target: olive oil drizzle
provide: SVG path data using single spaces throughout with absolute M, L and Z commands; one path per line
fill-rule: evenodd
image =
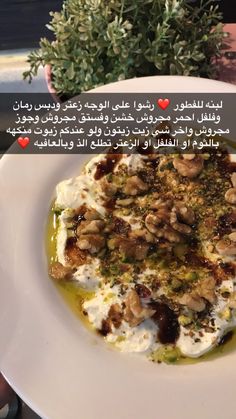
M 85 326 L 91 330 L 94 330 L 86 315 L 83 311 L 83 301 L 93 298 L 95 294 L 94 292 L 89 292 L 81 288 L 74 282 L 63 281 L 59 283 L 54 282 L 55 285 L 62 297 L 72 310 L 75 315 L 83 322 Z M 234 330 L 230 339 L 213 349 L 212 351 L 196 359 L 187 357 L 180 355 L 176 360 L 168 362 L 178 365 L 183 365 L 194 364 L 203 361 L 212 361 L 224 354 L 228 354 L 234 351 L 236 347 L 236 334 Z M 56 250 L 56 240 L 58 229 L 58 217 L 55 213 L 54 206 L 52 205 L 49 215 L 46 233 L 46 247 L 48 262 L 49 263 L 57 261 Z
M 94 292 L 89 292 L 78 286 L 76 282 L 61 281 L 60 283 L 54 282 L 60 294 L 73 311 L 85 325 L 88 328 L 94 330 L 86 315 L 83 311 L 83 301 L 93 298 L 95 294 Z M 232 353 L 236 347 L 236 329 L 229 332 L 221 340 L 220 344 L 208 353 L 198 358 L 185 357 L 181 354 L 170 362 L 166 361 L 165 362 L 179 365 L 194 364 L 203 361 L 210 361 L 214 360 L 220 356 Z M 58 221 L 58 215 L 55 211 L 54 202 L 51 207 L 48 219 L 46 234 L 46 249 L 49 264 L 57 261 L 56 241 L 59 224 Z M 235 170 L 236 164 L 232 164 L 233 169 Z
M 89 292 L 78 286 L 76 282 L 72 282 L 66 281 L 57 282 L 53 281 L 57 289 L 63 298 L 70 307 L 75 315 L 78 316 L 89 329 L 92 329 L 92 325 L 91 325 L 83 311 L 83 302 L 90 299 L 94 296 L 94 292 Z M 58 221 L 58 217 L 55 213 L 54 203 L 52 204 L 49 215 L 48 220 L 46 232 L 46 248 L 48 263 L 57 262 L 56 241 L 59 224 Z

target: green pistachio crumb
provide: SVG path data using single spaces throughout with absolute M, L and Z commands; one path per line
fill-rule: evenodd
M 177 362 L 181 357 L 181 353 L 179 349 L 179 348 L 171 346 L 172 345 L 167 345 L 158 349 L 151 354 L 150 359 L 154 362 L 161 363 L 159 362 L 164 362 L 168 364 L 171 364 Z
M 192 323 L 192 318 L 188 316 L 182 315 L 181 314 L 178 318 L 179 323 L 183 326 L 186 326 Z

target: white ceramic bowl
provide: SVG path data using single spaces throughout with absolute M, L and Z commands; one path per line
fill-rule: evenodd
M 49 419 L 165 419 L 210 419 L 235 418 L 236 358 L 236 351 L 213 361 L 183 366 L 172 366 L 152 364 L 141 359 L 136 355 L 125 355 L 109 349 L 100 338 L 88 332 L 66 305 L 48 277 L 44 245 L 45 225 L 54 188 L 59 181 L 80 171 L 80 167 L 87 157 L 74 155 L 38 155 L 27 156 L 17 155 L 5 155 L 0 162 L 0 221 L 1 229 L 0 252 L 0 368 L 18 394 L 40 415 Z M 170 77 L 163 76 L 129 80 L 105 86 L 95 90 L 102 92 L 229 92 L 236 93 L 236 87 L 223 83 L 198 78 Z

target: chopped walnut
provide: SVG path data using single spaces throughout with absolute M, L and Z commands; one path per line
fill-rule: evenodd
M 213 305 L 216 301 L 216 295 L 215 291 L 216 283 L 215 279 L 211 277 L 203 279 L 192 292 L 184 294 L 179 300 L 180 304 L 186 305 L 186 306 L 194 311 L 199 312 L 203 311 L 206 308 L 206 304 L 205 300 L 206 300 Z
M 165 238 L 171 242 L 177 243 L 181 241 L 182 239 L 179 233 L 185 234 L 189 234 L 193 231 L 189 225 L 193 224 L 195 220 L 195 216 L 193 210 L 180 202 L 177 202 L 173 207 L 173 201 L 167 198 L 167 201 L 157 200 L 152 207 L 158 209 L 153 213 L 148 214 L 145 219 L 145 225 L 148 230 L 153 234 L 160 238 Z
M 149 231 L 153 233 L 157 230 L 157 226 L 164 223 L 169 223 L 170 215 L 170 210 L 172 205 L 170 200 L 169 200 L 165 203 L 156 201 L 156 207 L 157 211 L 151 213 L 146 216 L 145 220 L 145 224 Z M 153 231 L 150 230 L 152 229 Z
M 70 268 L 72 267 L 67 267 L 63 265 L 59 262 L 55 262 L 51 264 L 49 268 L 49 275 L 54 279 L 58 281 L 65 279 L 70 279 L 73 272 L 74 271 Z
M 135 286 L 135 290 L 138 294 L 140 298 L 147 299 L 149 299 L 149 301 L 152 294 L 152 291 L 146 286 L 143 284 L 139 284 L 138 282 Z
M 217 252 L 222 256 L 235 256 L 236 254 L 236 244 L 235 242 L 230 240 L 231 239 L 223 239 L 219 241 L 218 241 L 215 247 Z
M 147 230 L 143 228 L 144 229 L 137 230 L 139 229 L 133 230 L 129 233 L 129 237 L 135 239 L 142 239 L 146 241 L 148 243 L 154 243 L 155 241 L 155 237 Z
M 115 195 L 118 189 L 116 185 L 114 183 L 108 182 L 106 178 L 103 178 L 101 181 L 101 188 L 104 193 L 109 197 L 110 197 Z
M 162 199 L 158 199 L 152 203 L 150 207 L 150 208 L 158 210 L 160 210 L 164 211 L 167 216 L 169 211 L 169 209 L 170 211 L 173 205 L 173 201 L 170 199 L 168 199 L 164 201 Z
M 82 221 L 78 226 L 77 230 L 77 234 L 78 236 L 82 234 L 96 234 L 102 232 L 105 226 L 105 225 L 104 221 L 100 220 L 92 220 L 90 221 Z
M 109 241 L 109 247 L 112 248 L 119 248 L 119 250 L 126 258 L 130 258 L 136 260 L 142 260 L 146 258 L 149 249 L 149 245 L 147 243 L 133 239 L 129 238 L 121 237 L 115 237 Z
M 187 225 L 180 222 L 179 223 L 178 214 L 178 209 L 175 207 L 173 207 L 171 211 L 170 218 L 170 224 L 174 230 L 175 230 L 181 233 L 186 234 L 190 234 L 192 230 L 190 226 Z
M 142 181 L 139 177 L 135 175 L 136 176 L 132 176 L 129 178 L 128 179 L 124 188 L 123 191 L 126 195 L 129 195 L 134 196 L 139 194 L 148 190 L 148 185 Z
M 210 303 L 213 304 L 216 302 L 216 295 L 215 291 L 216 283 L 215 279 L 211 277 L 207 278 L 206 278 L 199 283 L 196 289 L 199 296 L 202 297 Z
M 79 249 L 83 250 L 87 250 L 90 252 L 88 253 L 94 254 L 99 252 L 105 247 L 106 243 L 106 241 L 104 237 L 98 234 L 83 234 L 85 235 L 80 235 L 77 241 L 77 246 L 78 244 Z
M 187 160 L 191 160 L 190 161 L 194 159 L 196 156 L 196 154 L 192 154 L 188 153 L 190 154 L 182 154 L 183 158 L 183 159 Z
M 158 231 L 158 227 L 162 222 L 162 217 L 159 215 L 161 214 L 151 213 L 147 215 L 145 219 L 145 225 L 146 227 L 151 233 L 156 234 Z
M 76 208 L 74 211 L 74 215 L 77 216 L 84 216 L 84 214 L 85 214 L 87 210 L 87 206 L 84 204 L 85 205 L 81 205 L 81 206 Z
M 104 228 L 104 232 L 109 233 L 113 233 L 118 234 L 124 236 L 126 236 L 131 229 L 131 227 L 129 223 L 120 217 L 114 216 L 107 225 L 105 229 Z
M 231 188 L 227 190 L 225 194 L 225 198 L 226 202 L 227 202 L 231 204 L 236 204 L 236 188 L 234 187 L 235 188 Z
M 90 209 L 85 209 L 84 214 L 84 220 L 80 222 L 77 228 L 77 235 L 82 234 L 98 233 L 102 231 L 105 225 L 104 221 L 101 218 L 101 214 L 100 214 L 93 208 L 88 208 Z
M 228 237 L 231 241 L 236 242 L 236 232 L 233 232 L 229 234 Z
M 107 320 L 111 322 L 114 326 L 115 328 L 119 328 L 122 322 L 123 314 L 123 312 L 121 306 L 117 303 L 113 304 L 112 304 L 109 310 L 108 314 L 108 318 Z
M 110 333 L 111 333 L 112 329 L 111 331 L 111 322 L 109 320 L 105 319 L 102 320 L 101 328 L 98 330 L 101 335 L 105 337 L 106 336 Z
M 178 157 L 174 158 L 173 163 L 174 168 L 176 169 L 179 174 L 185 177 L 187 177 L 191 179 L 197 177 L 201 172 L 203 168 L 204 164 L 204 162 L 201 156 L 197 156 L 193 158 L 195 159 L 189 160 L 185 158 Z
M 77 228 L 76 234 L 78 238 L 77 245 L 78 249 L 83 250 L 88 250 L 92 254 L 100 252 L 104 248 L 106 244 L 105 236 L 104 238 L 101 233 L 104 233 L 105 223 L 101 218 L 99 213 L 94 209 L 91 208 L 84 213 L 85 220 L 80 222 Z
M 66 261 L 69 265 L 73 267 L 77 267 L 86 263 L 87 257 L 87 252 L 83 252 L 82 250 L 78 248 L 76 238 L 68 238 L 66 243 L 65 252 L 65 257 Z
M 170 242 L 171 243 L 179 243 L 183 241 L 182 238 L 181 234 L 173 229 L 173 228 L 167 225 L 157 231 L 156 236 L 159 238 L 164 238 Z
M 84 217 L 85 219 L 89 221 L 96 220 L 100 220 L 101 218 L 101 214 L 99 214 L 94 208 L 90 208 L 85 212 Z
M 207 216 L 209 217 L 206 217 L 204 221 L 202 222 L 204 222 L 204 226 L 207 234 L 207 238 L 208 237 L 210 238 L 212 235 L 212 231 L 217 225 L 217 220 L 216 218 L 212 216 Z
M 138 294 L 135 290 L 131 290 L 128 294 L 125 301 L 125 305 L 124 318 L 129 324 L 132 328 L 138 325 L 146 319 L 151 317 L 155 312 L 155 310 L 148 308 L 142 307 L 140 298 Z
M 193 210 L 185 205 L 179 202 L 175 204 L 175 206 L 177 214 L 179 220 L 189 225 L 193 225 L 195 221 L 195 215 Z
M 138 261 L 144 260 L 147 256 L 149 248 L 149 246 L 145 243 L 139 243 L 137 242 L 134 246 L 135 250 L 134 251 L 134 259 Z
M 205 310 L 206 306 L 206 304 L 203 298 L 199 296 L 200 295 L 196 292 L 191 292 L 193 293 L 187 293 L 182 296 L 179 300 L 179 304 L 187 306 L 190 309 L 197 312 L 201 312 Z
M 235 172 L 231 174 L 231 182 L 234 188 L 236 188 L 236 172 Z
M 125 207 L 131 205 L 134 201 L 134 199 L 132 198 L 128 198 L 124 199 L 118 199 L 116 200 L 116 204 L 119 206 Z
M 177 231 L 167 224 L 166 225 L 163 226 L 163 221 L 162 216 L 165 217 L 167 213 L 157 213 L 153 214 L 151 213 L 146 216 L 145 221 L 145 225 L 149 232 L 153 234 L 157 237 L 160 238 L 164 238 L 169 241 L 174 243 L 178 243 L 182 241 L 182 237 L 181 236 Z M 167 223 L 168 223 L 169 220 L 167 218 Z

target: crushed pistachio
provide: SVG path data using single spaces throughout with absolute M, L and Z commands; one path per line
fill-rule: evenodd
M 178 318 L 178 320 L 180 324 L 180 325 L 185 326 L 186 326 L 192 323 L 193 319 L 189 316 L 184 315 L 180 315 Z
M 181 353 L 179 349 L 170 345 L 166 345 L 166 346 L 161 347 L 155 351 L 151 354 L 150 359 L 154 362 L 160 363 L 163 362 L 169 364 L 171 364 L 177 362 L 181 357 Z

